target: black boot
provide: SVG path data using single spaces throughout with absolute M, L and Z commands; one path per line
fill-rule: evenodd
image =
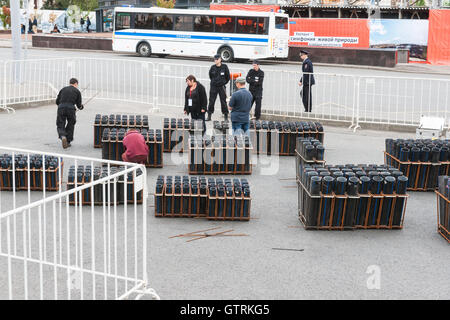
M 207 119 L 204 121 L 211 121 L 211 113 L 208 113 Z

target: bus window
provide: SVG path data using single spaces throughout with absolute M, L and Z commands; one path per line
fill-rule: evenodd
M 153 29 L 153 18 L 151 14 L 145 13 L 139 13 L 135 15 L 135 29 Z
M 194 23 L 194 31 L 203 32 L 213 32 L 214 29 L 213 18 L 208 16 L 195 16 Z
M 275 17 L 275 28 L 278 29 L 283 29 L 287 30 L 288 28 L 288 18 L 284 17 Z
M 258 19 L 258 28 L 257 32 L 258 34 L 262 34 L 267 35 L 268 33 L 268 18 L 264 18 L 260 17 Z
M 256 34 L 257 32 L 257 18 L 245 17 L 237 17 L 236 33 L 251 34 Z
M 166 15 L 155 15 L 154 20 L 154 28 L 158 30 L 173 30 L 173 20 L 172 16 Z
M 116 31 L 126 29 L 130 29 L 131 16 L 130 13 L 119 13 L 116 15 L 115 28 Z
M 215 20 L 215 32 L 224 33 L 234 33 L 235 31 L 235 17 L 216 17 Z
M 185 16 L 175 16 L 174 19 L 175 23 L 174 28 L 174 30 L 179 31 L 193 31 L 193 16 L 183 15 Z

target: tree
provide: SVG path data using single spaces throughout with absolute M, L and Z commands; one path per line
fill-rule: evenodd
M 157 4 L 156 2 L 157 7 L 168 8 L 174 8 L 176 1 L 177 0 L 157 0 Z

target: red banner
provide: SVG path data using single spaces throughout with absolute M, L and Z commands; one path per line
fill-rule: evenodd
M 369 37 L 370 33 L 367 19 L 326 19 L 316 18 L 312 19 L 304 18 L 289 18 L 289 24 L 290 36 L 289 45 L 295 45 L 317 47 L 334 47 L 369 48 Z
M 210 10 L 240 10 L 249 11 L 268 12 L 272 11 L 276 12 L 280 10 L 280 6 L 270 5 L 249 5 L 227 4 L 210 4 Z
M 428 61 L 432 64 L 445 65 L 450 65 L 450 10 L 430 10 L 429 17 L 428 49 L 427 56 Z

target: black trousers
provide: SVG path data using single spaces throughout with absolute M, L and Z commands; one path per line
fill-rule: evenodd
M 58 135 L 59 137 L 66 136 L 68 142 L 70 143 L 73 139 L 74 129 L 76 121 L 76 112 L 74 106 L 59 106 L 58 109 L 56 122 Z
M 302 100 L 305 111 L 306 112 L 311 112 L 312 108 L 312 90 L 311 85 L 305 85 L 304 83 L 302 93 Z
M 259 119 L 261 115 L 261 111 L 262 97 L 261 95 L 255 94 L 252 93 L 253 97 L 252 103 L 252 107 L 254 103 L 255 105 L 254 116 L 257 120 Z
M 207 112 L 210 114 L 214 114 L 214 107 L 216 100 L 218 94 L 219 96 L 221 105 L 221 109 L 223 114 L 228 114 L 228 110 L 226 100 L 226 91 L 225 86 L 219 87 L 211 86 L 210 89 L 209 103 Z
M 205 113 L 201 112 L 199 113 L 191 113 L 191 119 L 194 120 L 202 120 L 203 126 L 203 135 L 206 131 L 205 117 Z

